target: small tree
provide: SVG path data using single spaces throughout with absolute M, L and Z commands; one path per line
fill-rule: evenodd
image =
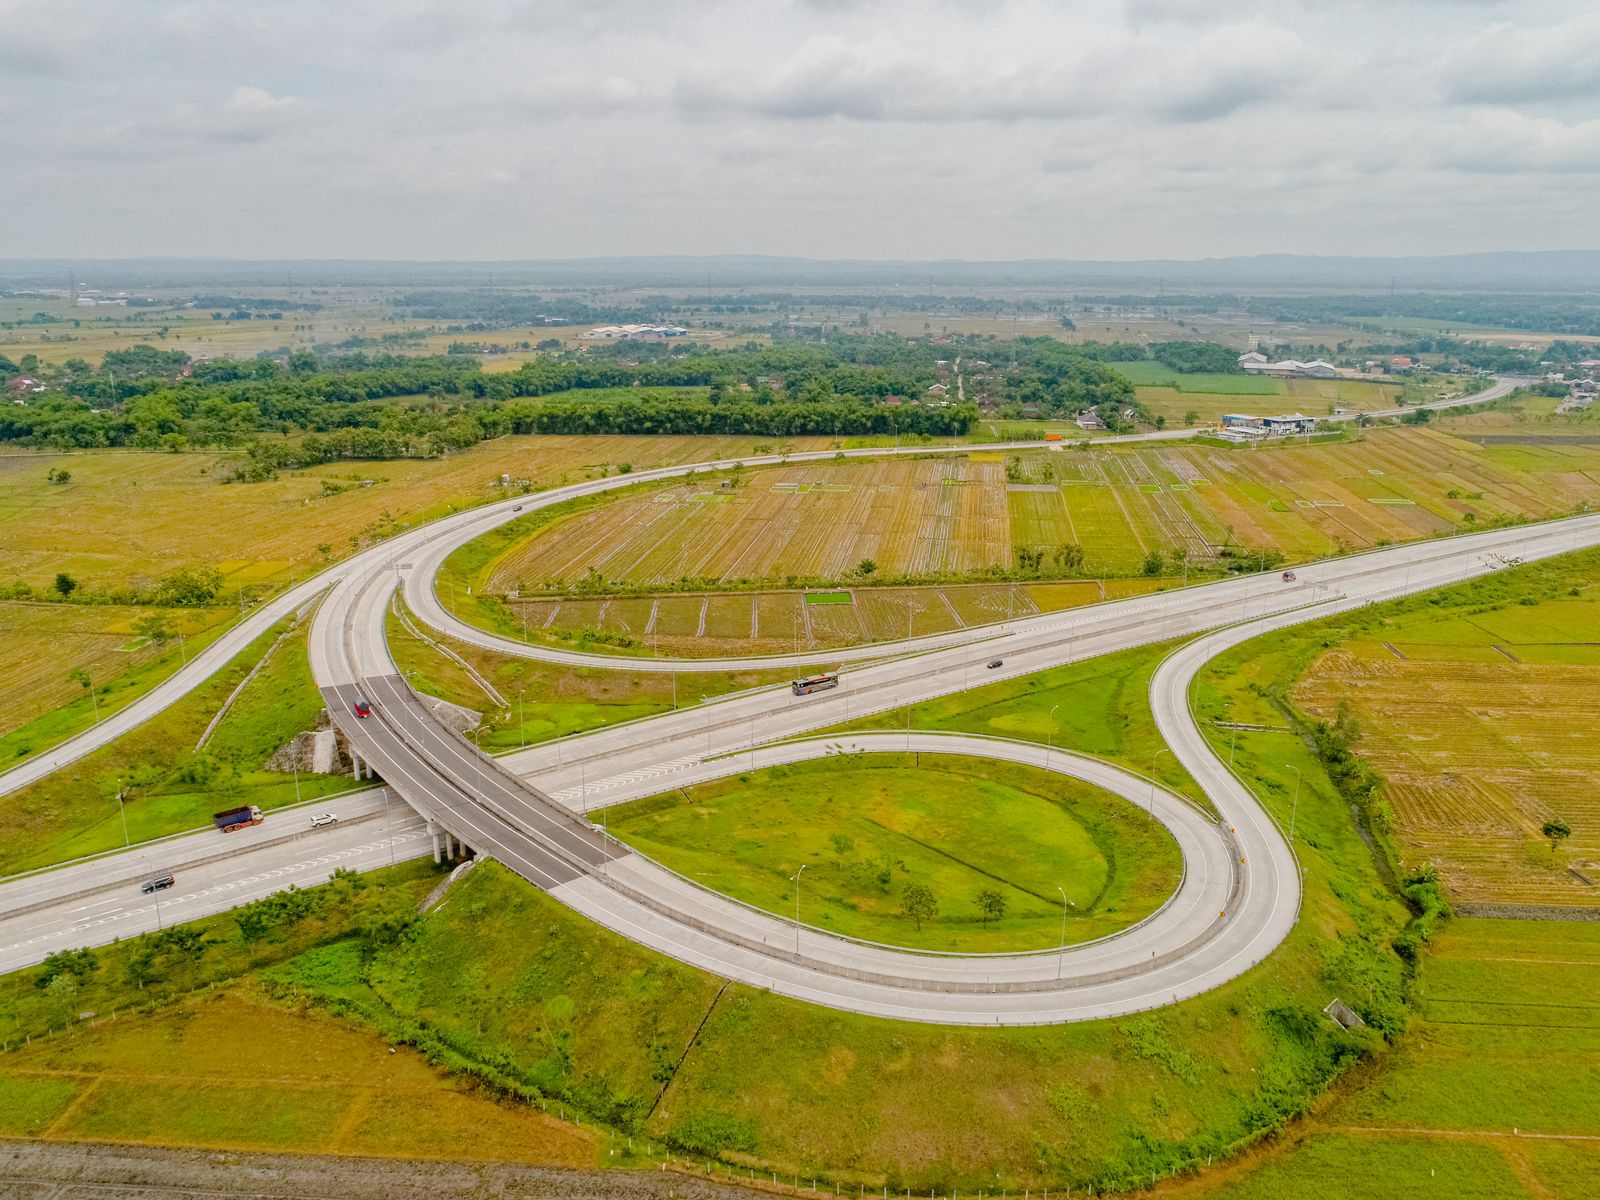
M 1571 836 L 1571 830 L 1569 824 L 1558 818 L 1553 818 L 1544 822 L 1542 829 L 1543 836 L 1550 841 L 1552 858 L 1553 858 L 1560 842 Z
M 54 587 L 63 599 L 67 599 L 79 586 L 77 582 L 71 575 L 64 572 L 56 573 Z
M 1165 565 L 1164 555 L 1158 550 L 1150 550 L 1143 562 L 1143 573 L 1147 576 L 1157 576 L 1161 574 Z
M 873 559 L 865 558 L 858 563 L 856 570 L 861 576 L 869 576 L 875 573 L 877 569 L 877 565 Z
M 78 978 L 70 972 L 56 975 L 43 990 L 56 1016 L 64 1022 L 71 1018 L 75 1010 L 79 987 Z
M 98 706 L 97 697 L 92 682 L 92 678 L 86 669 L 80 667 L 69 671 L 67 677 L 68 681 L 80 684 L 90 695 L 96 722 L 98 724 Z
M 1184 422 L 1186 426 L 1195 426 L 1199 424 L 1200 416 L 1199 412 L 1191 408 L 1184 413 Z
M 924 920 L 930 919 L 938 914 L 938 901 L 932 891 L 924 884 L 912 882 L 906 885 L 902 894 L 902 910 L 905 915 L 912 918 L 920 932 Z
M 157 645 L 164 644 L 175 635 L 175 626 L 165 614 L 151 613 L 137 619 L 131 625 L 133 633 Z
M 976 902 L 982 914 L 985 926 L 990 919 L 998 920 L 1003 917 L 1006 909 L 1006 901 L 1004 895 L 994 888 L 984 888 L 977 893 Z

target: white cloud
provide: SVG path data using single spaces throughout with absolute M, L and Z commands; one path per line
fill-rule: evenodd
M 1435 0 L 1237 0 L 1225 6 L 1198 0 L 716 0 L 668 7 L 648 0 L 482 0 L 467 12 L 446 0 L 278 1 L 269 7 L 218 0 L 0 0 L 0 148 L 13 179 L 0 193 L 0 255 L 181 253 L 249 256 L 526 257 L 613 253 L 767 252 L 846 257 L 1198 256 L 1265 250 L 1388 253 L 1592 243 L 1593 174 L 1600 152 L 1592 99 L 1600 93 L 1600 20 L 1584 0 L 1479 0 L 1442 6 Z

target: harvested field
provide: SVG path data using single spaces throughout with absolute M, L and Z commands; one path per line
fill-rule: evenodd
M 1592 781 L 1600 771 L 1600 745 L 1588 719 L 1600 690 L 1600 661 L 1592 652 L 1600 619 L 1596 603 L 1575 600 L 1516 606 L 1445 620 L 1409 619 L 1385 641 L 1350 640 L 1323 655 L 1295 690 L 1296 703 L 1326 719 L 1346 703 L 1363 731 L 1358 750 L 1381 774 L 1407 862 L 1434 862 L 1455 901 L 1488 903 L 1600 906 L 1600 800 Z M 1540 832 L 1544 821 L 1558 817 L 1571 825 L 1573 835 L 1555 854 Z
M 498 557 L 478 581 L 489 590 L 528 592 L 547 582 L 572 585 L 592 570 L 615 582 L 657 587 L 684 578 L 736 581 L 845 580 L 862 560 L 871 559 L 880 575 L 958 573 L 1015 565 L 1018 549 L 1043 550 L 1050 568 L 1055 548 L 1074 542 L 1083 548 L 1087 574 L 1137 574 L 1148 552 L 1182 553 L 1194 564 L 1211 563 L 1224 551 L 1275 549 L 1296 560 L 1444 533 L 1502 519 L 1553 515 L 1584 501 L 1600 505 L 1600 447 L 1577 445 L 1479 447 L 1434 429 L 1389 428 L 1346 443 L 1249 449 L 1190 446 L 1115 446 L 1058 454 L 1030 451 L 1005 455 L 1003 463 L 965 459 L 795 465 L 745 473 L 736 487 L 684 486 L 602 504 L 544 527 Z
M 0 456 L 0 581 L 19 579 L 46 588 L 58 570 L 72 573 L 87 589 L 152 579 L 182 566 L 213 565 L 224 571 L 228 587 L 303 579 L 324 561 L 316 546 L 327 545 L 335 558 L 350 551 L 350 538 L 370 536 L 387 513 L 396 522 L 415 522 L 502 495 L 500 475 L 548 486 L 597 476 L 602 466 L 628 463 L 638 469 L 752 451 L 755 438 L 517 436 L 499 439 L 441 459 L 333 464 L 287 473 L 267 482 L 225 485 L 220 482 L 237 458 L 227 455 L 103 451 Z M 70 471 L 70 484 L 47 485 L 45 475 L 56 467 Z M 795 449 L 824 447 L 822 439 L 795 439 Z
M 840 598 L 821 605 L 809 601 L 816 593 L 786 591 L 513 601 L 508 604 L 530 641 L 567 645 L 587 631 L 627 638 L 624 642 L 603 636 L 588 648 L 603 650 L 611 644 L 667 655 L 697 657 L 814 650 L 904 639 L 909 628 L 914 636 L 948 632 L 1155 591 L 1177 582 L 1167 577 L 1034 583 L 954 585 L 937 587 L 857 588 L 833 594 Z
M 85 694 L 80 684 L 69 679 L 67 673 L 80 668 L 87 672 L 97 689 L 150 662 L 171 649 L 145 643 L 133 635 L 132 623 L 150 610 L 109 606 L 0 602 L 0 676 L 8 685 L 0 691 L 0 736 Z M 226 622 L 232 614 L 226 608 L 169 611 L 188 639 Z
M 0 1132 L 15 1136 L 239 1149 L 283 1148 L 341 1154 L 408 1154 L 423 1158 L 517 1161 L 576 1167 L 594 1166 L 597 1146 L 592 1135 L 521 1105 L 500 1103 L 442 1075 L 409 1049 L 392 1053 L 382 1038 L 316 1012 L 291 1012 L 233 990 L 189 1000 L 154 1014 L 101 1023 L 68 1039 L 38 1042 L 0 1058 Z
M 574 580 L 592 568 L 608 579 L 661 584 L 686 576 L 706 579 L 782 578 L 786 575 L 840 577 L 868 558 L 884 573 L 964 572 L 1011 559 L 1011 536 L 1002 465 L 951 458 L 864 464 L 818 463 L 746 473 L 737 488 L 676 487 L 583 512 L 549 527 L 500 559 L 488 580 L 494 590 L 526 590 L 545 580 Z

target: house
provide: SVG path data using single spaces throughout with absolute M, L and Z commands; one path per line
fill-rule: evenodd
M 936 383 L 927 388 L 927 394 L 934 396 L 943 397 L 948 394 L 948 387 L 944 384 L 940 383 Z
M 1406 355 L 1396 355 L 1391 357 L 1389 361 L 1392 368 L 1398 370 L 1409 370 L 1415 367 L 1416 363 L 1412 356 Z
M 1339 371 L 1334 365 L 1322 360 L 1313 360 L 1301 364 L 1300 369 L 1296 374 L 1303 377 L 1326 379 L 1338 378 Z
M 1308 435 L 1315 431 L 1316 418 L 1297 413 L 1283 416 L 1267 416 L 1260 421 L 1266 436 L 1273 437 Z
M 1237 362 L 1240 367 L 1247 370 L 1267 364 L 1269 360 L 1262 354 L 1257 351 L 1253 350 L 1239 356 Z
M 1220 429 L 1213 435 L 1221 440 L 1230 442 L 1243 443 L 1253 442 L 1265 437 L 1265 431 L 1258 426 L 1237 426 Z
M 1087 431 L 1104 430 L 1106 426 L 1097 413 L 1091 409 L 1080 413 L 1075 420 L 1080 429 Z
M 1253 415 L 1241 414 L 1225 414 L 1221 417 L 1223 429 L 1261 429 L 1261 418 Z

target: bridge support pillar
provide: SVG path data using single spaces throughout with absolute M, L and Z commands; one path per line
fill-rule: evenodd
M 436 865 L 441 862 L 441 849 L 439 832 L 433 821 L 430 818 L 427 822 L 427 828 L 432 844 L 433 860 Z

